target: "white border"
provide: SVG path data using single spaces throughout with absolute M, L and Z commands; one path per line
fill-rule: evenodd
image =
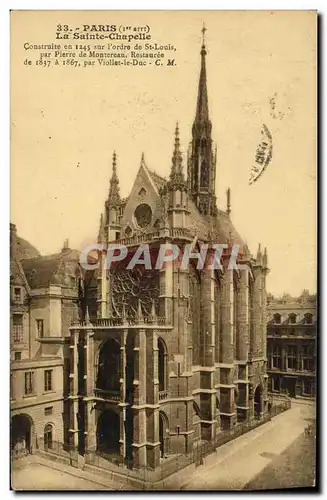
M 0 378 L 2 382 L 2 406 L 0 414 L 1 422 L 1 445 L 0 449 L 1 457 L 1 476 L 0 490 L 1 498 L 6 498 L 14 493 L 9 492 L 9 343 L 9 313 L 8 309 L 9 299 L 9 229 L 8 225 L 9 217 L 9 131 L 9 27 L 9 10 L 110 10 L 114 6 L 108 2 L 97 0 L 90 2 L 83 0 L 48 1 L 45 6 L 44 0 L 31 0 L 27 3 L 21 0 L 3 0 L 0 5 L 1 75 L 1 135 L 1 198 L 0 225 L 3 243 L 0 248 L 0 256 L 2 265 L 1 280 L 1 298 L 0 302 L 1 314 L 1 343 Z M 141 0 L 136 4 L 129 0 L 120 0 L 118 9 L 111 10 L 249 10 L 317 10 L 322 16 L 320 28 L 322 32 L 323 15 L 326 11 L 326 2 L 321 0 L 315 2 L 299 0 L 295 1 L 276 0 L 265 5 L 260 1 L 253 1 L 243 2 L 239 0 L 231 0 L 223 2 L 204 0 L 200 3 L 195 1 L 167 0 L 156 5 L 156 9 L 153 2 Z M 327 191 L 326 182 L 326 176 L 321 175 L 319 182 L 321 186 L 321 229 L 326 229 L 327 216 L 324 201 L 324 195 Z M 321 76 L 320 81 L 326 83 L 324 68 L 326 49 L 325 37 L 321 37 L 321 55 L 320 66 Z M 323 393 L 326 379 L 326 372 L 320 374 L 321 398 L 321 416 L 320 425 L 322 425 L 326 398 Z M 326 342 L 321 342 L 325 332 L 325 319 L 323 318 L 320 331 L 320 364 L 322 372 Z M 321 482 L 323 481 L 326 464 L 321 448 Z M 322 144 L 327 144 L 326 128 L 320 138 L 322 151 Z M 326 109 L 325 103 L 321 102 L 322 109 L 318 110 L 322 113 L 320 121 L 322 124 Z M 322 175 L 326 165 L 321 154 L 320 163 L 320 171 Z M 326 304 L 325 297 L 321 297 L 321 311 L 326 310 Z M 326 274 L 326 269 L 321 268 L 321 286 Z M 320 446 L 324 442 L 321 430 L 320 435 Z M 39 499 L 41 494 L 36 494 Z M 321 95 L 323 87 L 321 83 Z M 166 493 L 170 496 L 175 494 Z M 220 498 L 227 496 L 223 494 Z M 324 237 L 322 243 L 326 241 Z

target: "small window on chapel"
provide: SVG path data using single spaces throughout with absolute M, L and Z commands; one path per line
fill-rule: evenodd
M 14 298 L 15 302 L 21 302 L 22 295 L 21 291 L 21 287 L 15 287 L 14 290 Z

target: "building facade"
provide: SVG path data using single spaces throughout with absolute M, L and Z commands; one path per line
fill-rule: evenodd
M 305 291 L 297 299 L 286 295 L 279 299 L 268 297 L 267 311 L 268 315 L 267 335 L 268 349 L 268 369 L 270 389 L 271 393 L 286 393 L 292 397 L 314 397 L 316 390 L 316 338 L 317 334 L 316 319 L 316 297 Z
M 65 415 L 66 409 L 64 397 L 64 377 L 69 375 L 67 364 L 69 357 L 65 352 L 65 336 L 74 317 L 78 317 L 78 288 L 79 278 L 78 253 L 69 249 L 67 242 L 60 253 L 48 256 L 41 256 L 37 250 L 17 235 L 16 227 L 11 223 L 10 228 L 10 339 L 11 355 L 10 378 L 11 418 L 11 447 L 14 456 L 21 456 L 43 446 L 50 448 L 55 440 L 64 442 L 64 433 L 68 431 L 64 423 L 69 421 Z
M 121 199 L 116 155 L 113 156 L 113 166 L 108 195 L 100 221 L 97 241 L 104 248 L 99 252 L 98 267 L 84 285 L 80 299 L 81 318 L 70 327 L 69 443 L 79 448 L 81 456 L 91 452 L 104 453 L 132 463 L 134 467 L 157 467 L 168 454 L 187 453 L 202 440 L 212 440 L 220 431 L 232 428 L 240 422 L 261 418 L 268 410 L 268 387 L 266 341 L 266 298 L 267 252 L 259 250 L 254 258 L 232 224 L 229 190 L 227 196 L 227 210 L 218 209 L 216 199 L 216 151 L 212 139 L 212 125 L 209 117 L 206 66 L 206 49 L 203 42 L 201 50 L 201 64 L 196 109 L 187 161 L 187 177 L 185 176 L 178 131 L 176 127 L 169 179 L 161 177 L 148 167 L 143 154 L 139 170 L 128 198 Z M 208 254 L 212 256 L 216 243 L 225 244 L 221 269 L 197 269 L 197 260 L 193 255 L 186 268 L 176 259 L 159 269 L 149 268 L 140 262 L 128 268 L 141 245 L 149 245 L 151 263 L 155 262 L 163 245 L 175 245 L 181 250 L 190 249 L 194 252 L 201 252 L 201 245 L 208 244 Z M 120 244 L 127 248 L 126 257 L 108 269 L 105 264 L 110 243 Z M 237 261 L 243 268 L 228 268 L 233 244 L 241 245 Z

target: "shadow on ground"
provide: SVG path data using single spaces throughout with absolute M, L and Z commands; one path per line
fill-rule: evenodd
M 271 463 L 264 468 L 261 472 L 244 487 L 245 490 L 254 490 L 308 487 L 314 487 L 315 483 L 315 467 L 316 441 L 313 436 L 305 436 L 303 434 L 282 453 L 273 457 L 265 457 L 268 458 L 273 458 Z

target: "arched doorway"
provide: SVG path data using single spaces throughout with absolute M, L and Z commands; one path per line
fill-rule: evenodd
M 166 434 L 169 427 L 168 419 L 166 415 L 161 411 L 159 413 L 159 432 L 160 450 L 160 454 L 161 458 L 164 458 L 167 454 L 168 453 L 167 440 Z
M 116 454 L 120 452 L 120 419 L 119 414 L 112 410 L 105 410 L 100 416 L 98 420 L 97 427 L 97 451 L 104 453 Z
M 52 449 L 53 445 L 53 427 L 51 424 L 47 424 L 44 429 L 44 448 L 47 449 Z
M 31 417 L 25 414 L 20 414 L 12 417 L 11 424 L 11 447 L 14 458 L 19 458 L 23 456 L 32 452 L 32 435 L 34 426 Z
M 100 349 L 97 379 L 96 387 L 103 390 L 108 391 L 120 391 L 120 344 L 113 339 L 110 339 L 104 343 Z
M 167 349 L 165 344 L 163 340 L 159 337 L 158 340 L 158 368 L 159 388 L 159 392 L 164 391 L 167 389 Z
M 262 402 L 262 391 L 260 385 L 258 385 L 255 391 L 254 396 L 254 414 L 256 418 L 259 418 L 261 414 Z

